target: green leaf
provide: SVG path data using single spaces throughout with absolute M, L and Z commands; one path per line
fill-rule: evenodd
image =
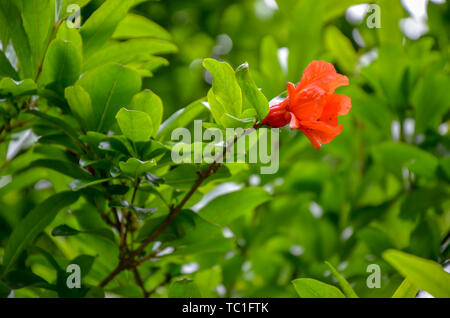
M 182 164 L 170 171 L 164 176 L 165 184 L 169 185 L 177 189 L 184 190 L 188 190 L 198 179 L 198 169 L 195 165 L 187 164 Z M 223 165 L 215 174 L 207 179 L 204 183 L 205 184 L 214 180 L 225 178 L 228 178 L 230 175 L 229 170 Z
M 199 215 L 213 223 L 224 226 L 227 225 L 240 216 L 254 210 L 258 206 L 270 199 L 270 196 L 268 192 L 261 188 L 255 187 L 251 187 L 225 194 L 214 199 L 210 202 L 198 212 Z
M 140 38 L 149 37 L 162 39 L 166 40 L 170 40 L 171 38 L 170 34 L 163 28 L 154 22 L 148 19 L 143 16 L 130 13 L 119 23 L 113 35 L 113 38 L 117 39 Z
M 226 252 L 233 248 L 233 244 L 232 239 L 223 237 L 222 228 L 206 220 L 197 214 L 189 210 L 184 210 L 177 216 L 176 220 L 169 225 L 158 238 L 167 246 L 176 248 L 172 255 L 182 255 L 219 252 Z M 163 223 L 167 216 L 149 218 L 139 232 L 138 239 L 140 240 L 144 239 Z
M 357 294 L 355 293 L 353 289 L 345 278 L 328 262 L 325 262 L 330 269 L 331 271 L 338 281 L 339 285 L 341 288 L 346 297 L 351 298 L 358 298 Z
M 62 224 L 64 225 L 60 225 L 54 228 L 51 233 L 54 236 L 70 236 L 75 235 L 80 233 L 81 232 L 77 230 L 68 226 L 69 225 Z
M 52 254 L 51 254 L 45 250 L 37 246 L 33 246 L 29 248 L 29 250 L 37 252 L 43 255 L 47 260 L 52 267 L 56 270 L 61 270 L 61 268 L 57 261 L 55 259 Z
M 211 74 L 213 78 L 212 88 L 208 94 L 208 101 L 210 105 L 211 111 L 217 123 L 224 124 L 222 119 L 224 112 L 239 119 L 242 112 L 242 93 L 235 76 L 235 72 L 229 64 L 225 62 L 220 62 L 214 59 L 208 58 L 203 60 L 203 65 Z
M 21 67 L 20 72 L 23 77 L 29 78 L 34 77 L 37 70 L 36 64 L 33 67 L 32 60 L 32 56 L 30 46 L 27 35 L 24 29 L 24 26 L 21 15 L 16 5 L 11 1 L 0 1 L 0 21 L 2 21 L 2 27 L 6 28 L 12 42 Z
M 110 0 L 104 2 L 88 19 L 81 27 L 80 32 L 83 39 L 83 46 L 84 56 L 87 57 L 102 47 L 113 34 L 115 29 L 120 21 L 124 19 L 131 5 L 134 5 L 134 0 Z
M 42 60 L 54 21 L 54 1 L 48 0 L 21 0 L 21 8 L 23 25 L 28 37 L 31 51 L 31 56 L 33 63 L 33 69 L 36 71 Z
M 416 90 L 413 94 L 413 103 L 416 109 L 415 122 L 415 131 L 417 134 L 424 133 L 427 128 L 436 129 L 442 122 L 442 117 L 450 108 L 450 90 L 447 88 L 450 87 L 450 80 L 447 74 L 442 73 L 438 73 L 434 71 L 429 71 L 418 85 Z
M 357 60 L 357 56 L 355 51 L 351 42 L 337 27 L 332 25 L 326 28 L 325 33 L 325 43 L 328 49 L 335 59 L 342 70 L 350 74 L 354 74 Z
M 426 291 L 435 297 L 442 298 L 446 298 L 450 297 L 450 274 L 444 271 L 442 267 L 436 262 L 418 257 L 398 250 L 388 250 L 383 254 L 383 258 L 405 277 L 410 283 L 419 288 Z
M 1 277 L 8 273 L 23 250 L 36 238 L 38 234 L 44 230 L 46 226 L 50 224 L 57 214 L 61 209 L 72 204 L 78 200 L 78 194 L 71 191 L 67 191 L 58 193 L 46 199 L 27 214 L 25 218 L 21 220 L 19 224 L 15 228 L 8 241 L 5 248 Z
M 194 281 L 192 280 L 186 279 L 182 279 L 184 280 L 179 280 L 174 282 L 170 287 L 169 289 L 169 293 L 168 297 L 171 298 L 201 298 L 202 296 L 200 291 L 198 287 Z
M 112 41 L 107 43 L 102 49 L 97 51 L 87 60 L 85 62 L 83 69 L 86 70 L 108 63 L 130 64 L 140 62 L 144 63 L 154 59 L 153 54 L 165 54 L 177 52 L 177 47 L 172 43 L 164 40 L 144 38 L 145 39 L 136 39 L 120 42 Z
M 250 74 L 248 63 L 244 63 L 238 67 L 236 71 L 236 75 L 237 79 L 242 91 L 244 110 L 247 106 L 255 109 L 260 121 L 261 120 L 264 119 L 267 115 L 269 111 L 269 104 L 266 97 L 264 95 L 258 88 L 252 78 Z
M 292 23 L 290 24 L 289 35 L 288 76 L 288 80 L 297 83 L 300 79 L 302 72 L 311 61 L 316 57 L 321 45 L 322 13 L 322 3 L 325 2 L 321 0 L 319 1 L 298 1 L 295 6 L 290 8 L 290 14 Z
M 377 0 L 377 4 L 380 8 L 380 14 L 379 16 L 381 20 L 380 23 L 381 27 L 376 29 L 378 33 L 380 43 L 384 44 L 386 43 L 398 46 L 402 46 L 402 40 L 404 36 L 400 28 L 399 21 L 402 18 L 406 15 L 406 11 L 404 10 L 401 2 L 386 0 Z
M 116 116 L 117 121 L 122 132 L 126 137 L 130 139 L 134 142 L 145 141 L 149 140 L 152 134 L 153 130 L 153 124 L 150 115 L 142 111 L 133 110 L 129 110 L 125 108 L 121 108 Z
M 46 281 L 46 280 L 39 276 L 35 274 L 29 269 L 19 269 L 17 270 L 13 270 L 7 273 L 4 278 L 5 283 L 12 289 L 18 289 L 30 286 L 44 288 L 53 290 L 55 288 Z
M 163 104 L 160 98 L 150 90 L 146 89 L 141 92 L 135 95 L 132 100 L 129 106 L 130 109 L 144 112 L 150 115 L 153 126 L 153 131 L 151 136 L 155 136 L 161 124 L 163 116 Z
M 412 145 L 402 143 L 390 142 L 385 142 L 378 145 L 373 148 L 373 154 L 376 160 L 388 170 L 394 173 L 401 178 L 401 170 L 404 166 L 414 173 L 424 176 L 429 177 L 433 176 L 438 166 L 438 159 L 430 153 Z
M 95 256 L 87 255 L 83 254 L 78 256 L 72 260 L 71 260 L 70 264 L 76 264 L 80 266 L 80 270 L 81 274 L 82 277 L 86 277 L 89 273 L 91 269 L 96 258 Z
M 2 281 L 0 281 L 0 298 L 5 298 L 9 295 L 11 291 L 10 287 L 9 287 Z
M 18 96 L 26 93 L 35 91 L 37 87 L 37 86 L 33 80 L 29 79 L 22 80 L 20 81 L 16 81 L 10 78 L 2 78 L 0 81 L 0 94 L 3 95 L 7 95 Z
M 97 179 L 92 181 L 90 180 L 79 180 L 77 179 L 70 182 L 68 186 L 74 191 L 78 191 L 86 188 L 100 184 L 104 182 L 106 182 L 112 179 L 113 178 L 105 178 L 101 179 Z
M 79 166 L 68 161 L 64 161 L 55 159 L 38 159 L 31 162 L 27 168 L 39 167 L 43 167 L 49 169 L 51 169 L 76 179 L 90 180 L 94 177 L 87 172 L 81 169 Z
M 147 161 L 142 161 L 138 159 L 134 158 L 130 158 L 125 162 L 119 162 L 119 166 L 121 171 L 128 175 L 136 178 L 137 177 L 149 171 L 154 167 L 156 166 L 156 164 L 153 160 Z
M 30 110 L 28 112 L 42 119 L 54 127 L 60 129 L 78 145 L 81 147 L 83 146 L 79 143 L 78 137 L 78 133 L 70 124 L 63 120 L 57 117 L 49 115 L 45 113 L 35 110 Z
M 128 104 L 136 93 L 140 90 L 141 84 L 140 76 L 134 71 L 122 66 L 114 64 L 108 64 L 89 71 L 85 73 L 77 83 L 87 91 L 91 98 L 94 111 L 96 126 L 96 131 L 107 132 L 115 122 L 115 116 L 121 107 Z
M 70 42 L 62 40 L 53 40 L 50 45 L 44 61 L 42 75 L 43 85 L 50 85 L 58 92 L 64 92 L 64 88 L 74 83 L 79 77 L 81 70 L 81 57 L 75 46 Z
M 66 23 L 62 23 L 59 27 L 55 37 L 56 39 L 70 42 L 76 49 L 80 57 L 82 57 L 83 53 L 82 48 L 83 47 L 82 43 L 82 39 L 78 29 L 76 28 L 69 28 L 67 24 Z
M 419 290 L 419 289 L 409 282 L 408 279 L 405 279 L 396 290 L 393 295 L 392 298 L 415 298 Z
M 323 4 L 323 16 L 324 22 L 332 20 L 344 14 L 345 12 L 350 6 L 362 3 L 366 3 L 366 1 L 364 0 L 326 0 Z
M 193 120 L 198 119 L 205 117 L 210 113 L 208 109 L 204 103 L 204 98 L 198 100 L 179 110 L 169 117 L 166 121 L 162 123 L 158 132 L 157 136 L 159 140 L 166 140 L 170 139 L 172 131 L 176 128 L 180 128 L 188 126 Z
M 65 88 L 65 98 L 66 98 L 72 113 L 77 119 L 82 127 L 88 130 L 92 130 L 96 129 L 96 125 L 94 111 L 92 104 L 91 99 L 88 93 L 81 85 L 75 85 Z
M 19 76 L 6 57 L 3 51 L 0 51 L 0 76 L 6 77 L 10 77 L 15 80 L 19 80 Z
M 306 278 L 301 278 L 295 280 L 292 282 L 296 290 L 300 297 L 305 298 L 345 298 L 344 294 L 340 290 L 334 286 L 324 283 L 314 279 Z
M 259 69 L 261 72 L 261 79 L 257 82 L 263 89 L 264 94 L 270 99 L 275 97 L 279 95 L 282 91 L 286 89 L 286 75 L 284 74 L 278 59 L 278 46 L 272 36 L 266 36 L 262 41 L 260 51 L 260 60 Z

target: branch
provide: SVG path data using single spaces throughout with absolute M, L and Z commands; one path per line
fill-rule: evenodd
M 133 268 L 133 272 L 136 282 L 139 286 L 141 289 L 143 293 L 144 298 L 148 298 L 149 295 L 149 291 L 148 293 L 145 288 L 144 283 L 137 268 L 135 268 L 137 267 Z
M 173 222 L 180 213 L 185 205 L 195 192 L 207 178 L 214 174 L 222 165 L 221 161 L 231 147 L 236 143 L 238 139 L 261 126 L 261 124 L 257 123 L 251 128 L 244 130 L 242 134 L 236 135 L 231 143 L 225 146 L 223 150 L 207 168 L 205 171 L 199 171 L 199 177 L 192 187 L 177 206 L 170 209 L 169 215 L 141 245 L 134 251 L 129 254 L 128 265 L 122 262 L 118 265 L 110 275 L 104 279 L 100 285 L 100 287 L 104 287 L 117 275 L 123 270 L 127 268 L 135 268 L 152 257 L 146 257 L 142 260 L 135 262 L 134 258 L 140 254 L 151 243 Z

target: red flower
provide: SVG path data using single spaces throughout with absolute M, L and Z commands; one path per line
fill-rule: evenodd
M 342 129 L 342 124 L 338 126 L 338 115 L 346 115 L 351 108 L 351 99 L 343 95 L 334 94 L 334 90 L 338 87 L 349 84 L 348 77 L 337 73 L 333 65 L 324 61 L 312 61 L 304 72 L 300 82 L 296 87 L 290 81 L 287 85 L 288 97 L 280 103 L 275 105 L 271 106 L 268 116 L 263 121 L 263 123 L 273 127 L 282 127 L 289 123 L 291 129 L 298 129 L 302 131 L 311 142 L 315 149 L 320 149 L 321 144 L 328 143 L 341 133 Z

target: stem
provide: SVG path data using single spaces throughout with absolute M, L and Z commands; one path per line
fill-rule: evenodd
M 132 270 L 137 284 L 138 284 L 141 289 L 143 293 L 144 298 L 148 298 L 149 294 L 146 290 L 144 284 L 144 283 L 140 274 L 137 268 L 135 266 Z
M 125 269 L 123 263 L 119 263 L 117 267 L 99 284 L 100 287 L 104 287 L 116 276 L 123 270 Z
M 60 22 L 60 20 L 53 25 L 49 39 L 49 40 L 47 43 L 42 60 L 39 65 L 37 73 L 35 78 L 35 82 L 37 82 L 42 72 L 43 68 L 44 61 L 49 47 L 55 34 Z

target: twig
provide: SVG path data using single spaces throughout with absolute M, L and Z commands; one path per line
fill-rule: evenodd
M 145 288 L 144 283 L 137 268 L 135 266 L 132 270 L 137 284 L 138 284 L 142 291 L 145 299 L 146 298 L 150 295 L 149 294 Z
M 238 139 L 261 126 L 258 122 L 252 128 L 244 130 L 242 134 L 236 135 L 231 143 L 225 146 L 223 150 L 207 168 L 206 170 L 199 172 L 199 177 L 192 187 L 176 207 L 171 208 L 168 216 L 150 235 L 137 249 L 129 254 L 129 265 L 134 267 L 138 266 L 152 257 L 148 256 L 141 260 L 136 262 L 132 260 L 143 252 L 147 246 L 151 243 L 173 222 L 183 209 L 184 206 L 196 191 L 207 178 L 217 172 L 217 171 L 222 165 L 221 161 L 231 147 L 235 144 Z M 104 279 L 100 285 L 101 287 L 105 286 L 117 275 L 123 270 L 128 267 L 121 262 L 119 264 L 110 275 Z

